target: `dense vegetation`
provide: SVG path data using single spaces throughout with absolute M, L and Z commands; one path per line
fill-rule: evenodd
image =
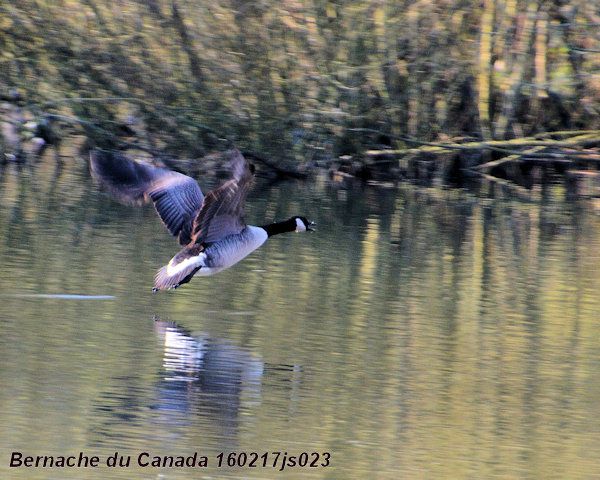
M 545 131 L 595 129 L 600 125 L 600 16 L 596 2 L 585 0 L 484 0 L 476 2 L 463 0 L 372 1 L 222 0 L 203 2 L 191 0 L 17 0 L 0 2 L 0 89 L 5 93 L 16 88 L 29 112 L 55 114 L 54 118 L 83 128 L 96 144 L 113 144 L 116 136 L 133 138 L 146 148 L 195 157 L 222 146 L 225 138 L 242 147 L 278 161 L 318 161 L 349 155 L 364 159 L 367 151 L 411 146 L 410 140 L 431 141 L 500 140 L 531 136 Z

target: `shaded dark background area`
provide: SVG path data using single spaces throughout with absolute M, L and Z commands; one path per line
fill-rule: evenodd
M 22 103 L 40 112 L 50 113 L 85 130 L 96 144 L 105 145 L 118 138 L 134 138 L 141 146 L 198 158 L 230 141 L 280 162 L 310 163 L 346 155 L 362 156 L 366 150 L 402 147 L 404 137 L 436 142 L 450 138 L 507 139 L 548 131 L 598 128 L 600 89 L 600 14 L 597 3 L 585 0 L 563 1 L 500 0 L 342 1 L 257 1 L 223 0 L 208 2 L 184 0 L 20 0 L 0 2 L 0 90 L 7 98 L 17 90 Z

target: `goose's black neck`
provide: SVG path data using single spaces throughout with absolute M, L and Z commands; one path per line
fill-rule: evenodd
M 292 232 L 296 230 L 296 222 L 293 218 L 288 220 L 280 222 L 272 223 L 267 225 L 261 226 L 267 233 L 269 237 L 279 234 L 288 232 Z

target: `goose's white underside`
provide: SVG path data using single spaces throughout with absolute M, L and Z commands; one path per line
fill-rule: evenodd
M 232 266 L 240 261 L 262 245 L 267 240 L 268 236 L 266 232 L 263 228 L 254 226 L 246 226 L 244 230 L 239 234 L 230 236 L 212 245 L 205 251 L 196 256 L 191 257 L 173 266 L 173 258 L 167 266 L 167 275 L 173 276 L 190 267 L 194 268 L 201 267 L 195 275 L 204 276 L 212 275 Z

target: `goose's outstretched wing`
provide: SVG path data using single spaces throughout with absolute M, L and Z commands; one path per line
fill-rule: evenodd
M 204 197 L 198 183 L 192 178 L 177 172 L 133 161 L 120 153 L 97 150 L 90 152 L 90 163 L 92 175 L 120 201 L 129 204 L 140 205 L 152 200 L 161 219 L 172 235 L 179 236 L 179 243 L 186 246 L 191 240 L 193 222 L 201 208 Z
M 244 212 L 244 207 L 247 194 L 252 182 L 253 174 L 253 168 L 242 155 L 239 151 L 235 150 L 232 154 L 231 166 L 232 178 L 219 187 L 209 192 L 204 199 L 202 206 L 195 219 L 193 225 L 192 238 L 195 244 L 202 244 L 215 242 L 229 235 L 239 233 L 245 227 Z

